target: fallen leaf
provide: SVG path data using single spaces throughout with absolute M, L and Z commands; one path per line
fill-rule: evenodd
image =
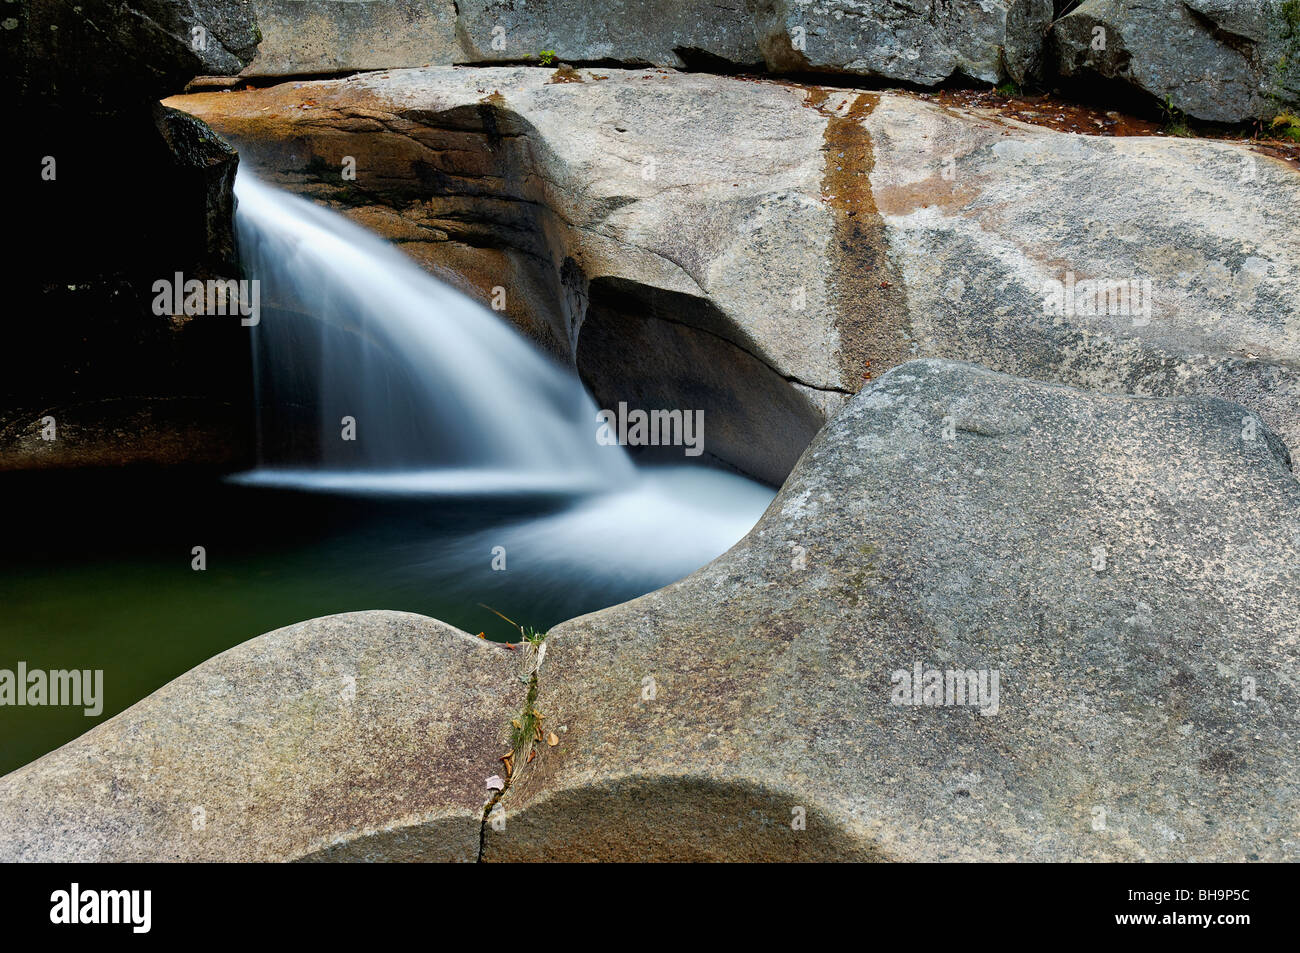
M 559 744 L 559 737 L 553 732 L 549 732 L 546 738 L 547 745 L 553 747 Z

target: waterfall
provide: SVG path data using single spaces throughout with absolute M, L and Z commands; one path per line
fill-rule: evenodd
M 270 483 L 309 468 L 317 485 L 480 490 L 493 487 L 614 488 L 632 481 L 635 471 L 623 448 L 596 444 L 596 408 L 576 376 L 487 309 L 425 273 L 404 254 L 342 216 L 270 186 L 241 170 L 236 181 L 238 242 L 246 275 L 261 282 L 263 319 L 252 329 L 259 408 L 259 480 Z M 355 439 L 343 440 L 344 418 L 352 418 Z
M 261 281 L 261 319 L 252 328 L 260 420 L 258 469 L 231 478 L 237 484 L 338 494 L 434 498 L 463 495 L 501 499 L 557 494 L 565 503 L 484 530 L 471 527 L 453 540 L 413 523 L 407 539 L 388 554 L 394 573 L 417 573 L 428 589 L 462 595 L 469 606 L 488 597 L 501 606 L 518 599 L 530 618 L 562 618 L 644 593 L 683 576 L 724 552 L 752 527 L 773 497 L 773 490 L 739 476 L 702 466 L 634 467 L 624 448 L 597 443 L 597 409 L 573 371 L 553 360 L 496 315 L 428 275 L 399 251 L 341 216 L 266 185 L 242 170 L 236 182 L 238 239 L 247 277 Z M 488 554 L 510 553 L 509 573 L 489 570 Z M 342 418 L 355 418 L 357 440 L 341 440 Z

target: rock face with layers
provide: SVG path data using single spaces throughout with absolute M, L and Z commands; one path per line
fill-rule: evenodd
M 96 112 L 116 113 L 125 105 L 144 105 L 181 89 L 196 75 L 238 72 L 254 58 L 261 38 L 250 0 L 103 0 L 28 0 L 7 8 L 0 38 L 7 88 L 17 93 L 19 101 Z
M 890 0 L 755 0 L 756 24 L 768 67 L 777 72 L 831 72 L 933 86 L 955 78 L 995 83 L 1008 76 L 1020 83 L 1039 68 L 1043 38 L 1052 18 L 1052 0 L 994 0 L 990 2 L 911 0 L 901 3 Z
M 1268 118 L 1300 102 L 1300 6 L 1292 0 L 1087 0 L 1055 23 L 1051 32 L 1060 75 L 1075 79 L 1084 91 L 1099 81 L 1115 81 L 1150 99 L 1201 120 L 1234 123 L 1254 118 Z
M 473 859 L 498 860 L 860 859 L 865 860 L 1297 860 L 1300 850 L 1296 813 L 1300 642 L 1300 489 L 1282 444 L 1253 413 L 1226 401 L 1099 395 L 994 373 L 971 365 L 928 360 L 899 366 L 855 397 L 820 434 L 758 525 L 734 549 L 684 580 L 642 598 L 559 625 L 546 640 L 532 704 L 556 742 L 521 747 L 493 823 L 483 824 L 484 786 L 526 696 L 512 654 L 406 613 L 362 613 L 319 620 L 263 636 L 213 659 L 75 742 L 0 780 L 0 859 Z M 193 829 L 194 807 L 205 807 L 206 831 Z
M 34 212 L 24 220 L 24 240 L 4 259 L 2 281 L 20 290 L 16 311 L 34 318 L 10 323 L 0 363 L 0 470 L 145 463 L 239 465 L 251 455 L 247 329 L 226 316 L 154 314 L 154 283 L 181 273 L 188 279 L 234 279 L 238 274 L 233 238 L 233 183 L 238 155 L 198 119 L 159 106 L 158 99 L 180 91 L 195 74 L 239 70 L 251 60 L 259 38 L 251 7 L 240 0 L 146 0 L 142 2 L 33 0 L 7 6 L 0 35 L 0 68 L 12 93 L 11 148 L 0 161 Z
M 1008 76 L 1020 83 L 1041 68 L 1044 37 L 1052 18 L 1052 0 L 916 0 L 906 3 L 853 0 L 533 0 L 375 0 L 365 3 L 339 3 L 332 0 L 253 0 L 266 39 L 246 75 L 281 76 L 442 65 L 537 62 L 547 53 L 569 63 L 663 66 L 721 72 L 764 69 L 775 73 L 817 71 L 932 86 L 959 77 L 995 83 Z
M 475 861 L 478 856 L 488 778 L 499 771 L 507 723 L 522 705 L 527 684 L 515 677 L 515 654 L 427 618 L 406 613 L 373 611 L 326 617 L 277 630 L 216 656 L 85 735 L 0 781 L 0 855 L 10 861 L 176 861 L 395 860 Z
M 1004 372 L 1097 389 L 1159 395 L 1202 393 L 1228 397 L 1256 410 L 1293 447 L 1300 446 L 1300 320 L 1291 290 L 1300 283 L 1300 245 L 1290 224 L 1300 216 L 1300 179 L 1283 163 L 1238 144 L 1199 140 L 1083 137 L 1020 124 L 982 111 L 945 108 L 911 96 L 657 71 L 498 69 L 414 70 L 170 100 L 222 130 L 266 178 L 338 209 L 397 242 L 432 271 L 488 303 L 501 287 L 509 320 L 580 369 L 600 404 L 704 408 L 714 436 L 706 447 L 722 461 L 779 484 L 826 415 L 870 378 L 914 356 L 974 361 Z M 1106 294 L 1115 281 L 1139 292 L 1112 303 Z M 1085 283 L 1054 308 L 1049 289 Z M 356 180 L 341 176 L 346 156 L 356 159 Z

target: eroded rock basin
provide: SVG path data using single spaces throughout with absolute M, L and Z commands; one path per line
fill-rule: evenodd
M 6 707 L 0 742 L 0 772 L 19 768 L 138 701 L 194 666 L 264 631 L 313 617 L 380 606 L 437 617 L 458 628 L 499 642 L 518 641 L 519 631 L 496 612 L 544 631 L 566 619 L 635 597 L 679 578 L 719 555 L 749 530 L 773 496 L 771 490 L 728 473 L 680 467 L 651 467 L 617 490 L 491 482 L 491 475 L 420 471 L 373 473 L 269 470 L 226 481 L 213 476 L 103 471 L 0 475 L 0 491 L 13 500 L 53 493 L 65 502 L 55 511 L 12 512 L 0 552 L 0 596 L 7 608 L 0 643 L 4 658 L 23 661 L 29 671 L 63 670 L 69 657 L 79 658 L 78 670 L 102 672 L 103 687 L 90 718 L 82 706 Z M 70 552 L 67 540 L 83 541 Z
M 1300 443 L 1300 336 L 1290 290 L 1300 284 L 1300 247 L 1292 224 L 1300 214 L 1300 180 L 1286 161 L 1235 142 L 1147 137 L 1085 137 L 1029 125 L 989 109 L 926 101 L 915 96 L 651 70 L 579 70 L 563 83 L 545 69 L 432 67 L 169 99 L 232 139 L 247 163 L 270 181 L 340 210 L 393 240 L 430 270 L 488 304 L 496 287 L 516 289 L 502 313 L 533 339 L 576 366 L 601 405 L 621 392 L 656 393 L 680 406 L 705 406 L 716 425 L 712 451 L 723 463 L 778 485 L 824 420 L 867 381 L 903 361 L 923 357 L 970 361 L 1004 372 L 1101 391 L 1156 395 L 1208 394 L 1229 398 L 1257 411 L 1292 447 Z M 1146 307 L 1109 307 L 1106 289 L 1133 281 L 1150 283 Z M 1044 288 L 1052 282 L 1090 287 L 1066 312 L 1045 307 Z M 348 156 L 356 160 L 356 179 L 342 177 Z
M 1282 161 L 1230 142 L 1086 138 L 1034 127 L 988 110 L 894 94 L 641 70 L 409 69 L 171 100 L 230 137 L 260 174 L 371 227 L 485 303 L 506 286 L 510 322 L 578 371 L 602 405 L 629 397 L 708 409 L 714 461 L 783 488 L 743 541 L 685 580 L 554 628 L 541 650 L 492 646 L 422 615 L 367 611 L 279 629 L 207 661 L 90 733 L 0 781 L 0 856 L 28 859 L 854 859 L 1295 860 L 1300 497 L 1288 448 L 1300 445 L 1297 178 Z M 1097 292 L 1147 282 L 1134 308 L 1097 308 Z M 536 737 L 512 738 L 511 723 L 532 710 L 544 720 Z M 196 804 L 205 810 L 205 834 L 188 823 Z
M 504 650 L 420 617 L 378 612 L 329 617 L 277 631 L 216 657 L 93 732 L 0 781 L 0 853 L 11 859 L 1031 859 L 1196 860 L 1296 858 L 1297 630 L 1293 597 L 1300 588 L 1300 491 L 1285 446 L 1252 414 L 1222 400 L 1113 397 L 1008 377 L 962 363 L 912 361 L 863 389 L 817 438 L 759 524 L 733 550 L 692 576 L 646 597 L 557 626 L 540 650 Z M 914 667 L 998 676 L 994 705 L 942 692 L 899 693 Z M 526 740 L 513 750 L 514 772 L 490 824 L 488 786 L 525 704 L 543 719 L 545 741 Z M 207 830 L 197 837 L 184 823 L 194 803 L 207 806 Z M 338 673 L 356 673 L 356 696 L 337 693 Z

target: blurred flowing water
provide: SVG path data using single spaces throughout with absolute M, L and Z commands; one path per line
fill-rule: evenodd
M 260 280 L 269 313 L 253 331 L 261 434 L 259 468 L 232 478 L 242 485 L 447 504 L 459 497 L 463 507 L 549 501 L 549 511 L 483 532 L 467 531 L 428 547 L 413 539 L 401 565 L 418 565 L 443 582 L 473 573 L 495 547 L 503 547 L 506 566 L 480 585 L 491 593 L 565 591 L 590 593 L 571 608 L 615 601 L 676 579 L 725 551 L 753 525 L 773 494 L 740 476 L 700 467 L 636 468 L 622 447 L 601 445 L 596 441 L 597 408 L 571 368 L 561 365 L 492 312 L 427 274 L 392 245 L 338 215 L 241 173 L 236 186 L 238 239 L 247 276 Z M 302 431 L 304 420 L 315 439 L 304 442 L 282 436 Z M 356 440 L 342 440 L 344 418 L 355 422 Z M 296 427 L 281 420 L 284 406 L 296 409 Z
M 593 438 L 595 406 L 577 378 L 488 310 L 424 272 L 393 246 L 338 214 L 271 187 L 242 171 L 236 184 L 238 244 L 246 274 L 259 280 L 273 312 L 254 332 L 258 387 L 267 391 L 260 403 L 315 406 L 320 429 L 315 463 L 318 469 L 407 470 L 433 467 L 442 472 L 441 487 L 456 483 L 451 474 L 463 470 L 469 483 L 495 474 L 517 486 L 533 478 L 541 485 L 597 488 L 630 482 L 634 469 L 621 447 L 599 446 Z M 260 449 L 263 466 L 284 462 L 288 447 L 265 438 Z M 358 421 L 358 439 L 342 441 L 340 422 L 345 415 Z
M 554 361 L 490 311 L 429 276 L 388 244 L 339 216 L 239 173 L 238 237 L 248 276 L 261 281 L 262 319 L 250 329 L 259 407 L 259 465 L 238 475 L 129 472 L 0 474 L 0 501 L 11 516 L 0 546 L 0 668 L 104 669 L 105 707 L 98 720 L 70 708 L 0 708 L 0 772 L 8 771 L 71 739 L 216 653 L 279 626 L 334 612 L 381 608 L 419 612 L 500 641 L 519 634 L 481 604 L 537 629 L 638 596 L 682 577 L 726 551 L 752 527 L 773 497 L 772 489 L 729 473 L 696 465 L 637 467 L 623 449 L 596 443 L 596 407 L 571 370 Z M 341 440 L 342 417 L 355 418 L 357 440 Z M 206 570 L 190 568 L 195 545 L 206 550 Z M 56 507 L 31 506 L 33 500 L 58 500 Z

